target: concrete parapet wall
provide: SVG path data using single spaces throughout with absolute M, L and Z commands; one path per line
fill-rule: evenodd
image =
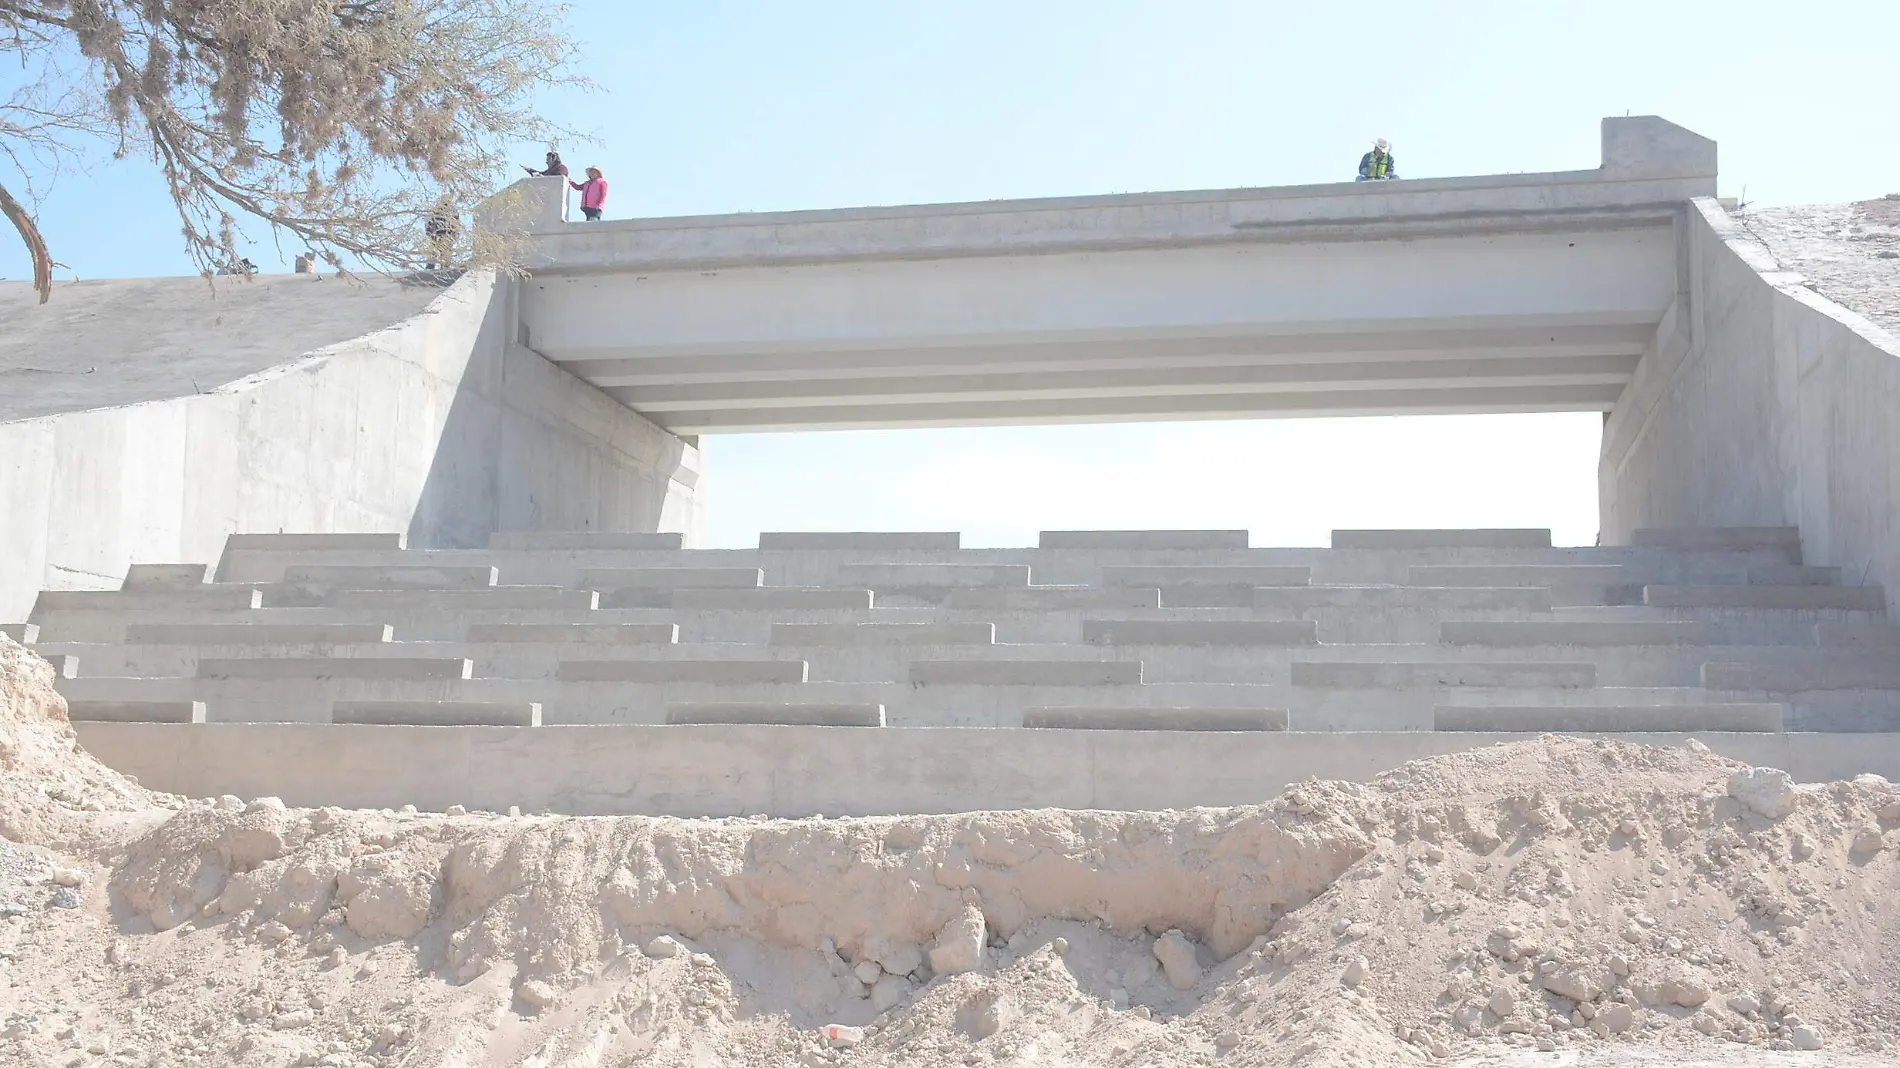
M 403 532 L 412 547 L 480 546 L 497 529 L 699 530 L 698 451 L 513 341 L 514 282 L 474 272 L 456 281 L 410 319 L 235 381 L 199 383 L 204 392 L 167 399 L 50 414 L 0 424 L 0 552 L 0 619 L 24 619 L 40 590 L 112 589 L 136 563 L 213 563 L 233 533 Z
M 1605 543 L 1645 542 L 1634 537 L 1640 527 L 1760 527 L 1762 537 L 1800 535 L 1805 563 L 1839 567 L 1849 585 L 1883 585 L 1890 613 L 1900 592 L 1900 433 L 1900 338 L 1811 291 L 1710 199 L 1696 199 L 1681 224 L 1682 288 L 1606 426 L 1600 469 L 1601 516 Z
M 858 729 L 792 726 L 443 727 L 77 723 L 78 738 L 92 754 L 150 787 L 195 796 L 279 796 L 292 805 L 392 808 L 409 803 L 437 812 L 454 803 L 480 809 L 689 816 L 885 815 L 1027 808 L 1159 809 L 1256 803 L 1307 777 L 1363 780 L 1411 760 L 1532 737 L 1522 733 L 1317 733 L 1090 730 Z M 1865 771 L 1900 780 L 1900 734 L 1697 733 L 1693 735 L 1723 756 L 1787 770 L 1800 781 L 1844 779 Z M 1683 744 L 1688 734 L 1633 735 L 1650 744 Z

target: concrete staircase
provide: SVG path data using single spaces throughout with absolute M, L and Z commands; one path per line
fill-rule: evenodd
M 1050 531 L 1035 548 L 961 549 L 957 534 L 764 534 L 756 550 L 681 550 L 678 535 L 498 534 L 486 550 L 406 551 L 397 535 L 235 535 L 210 581 L 204 566 L 135 565 L 118 592 L 44 592 L 27 625 L 7 628 L 60 665 L 60 686 L 89 745 L 116 725 L 349 724 L 350 730 L 647 725 L 689 732 L 721 724 L 756 741 L 778 728 L 1035 728 L 1040 747 L 1064 731 L 1083 747 L 1111 732 L 1211 732 L 1238 745 L 1275 745 L 1259 735 L 1353 733 L 1407 755 L 1406 736 L 1547 731 L 1752 734 L 1900 732 L 1900 629 L 1888 620 L 1882 589 L 1842 586 L 1834 569 L 1802 566 L 1797 532 L 1778 528 L 1643 532 L 1629 548 L 1553 548 L 1544 530 L 1336 531 L 1331 549 L 1251 549 L 1244 531 Z

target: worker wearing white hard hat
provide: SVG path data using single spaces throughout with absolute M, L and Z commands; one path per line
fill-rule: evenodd
M 1385 138 L 1379 138 L 1375 142 L 1372 150 L 1363 155 L 1355 181 L 1393 180 L 1398 178 L 1394 158 L 1390 150 L 1390 144 Z

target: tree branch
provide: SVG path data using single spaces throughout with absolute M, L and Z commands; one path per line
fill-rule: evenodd
M 50 255 L 33 219 L 5 187 L 0 184 L 0 213 L 5 214 L 19 232 L 31 255 L 34 267 L 34 284 L 39 296 L 39 304 L 46 304 L 50 299 L 52 288 L 52 261 Z

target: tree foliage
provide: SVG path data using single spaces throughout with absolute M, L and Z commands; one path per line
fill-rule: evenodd
M 251 216 L 335 266 L 352 257 L 379 266 L 411 269 L 430 257 L 425 222 L 438 205 L 461 211 L 490 190 L 505 166 L 504 147 L 556 134 L 529 109 L 533 88 L 560 79 L 571 54 L 561 5 L 541 0 L 0 0 L 0 88 L 0 144 L 0 153 L 25 179 L 25 204 L 0 185 L 0 207 L 32 252 L 43 303 L 49 292 L 52 261 L 30 212 L 60 171 L 104 152 L 116 159 L 144 155 L 155 163 L 181 218 L 185 249 L 207 275 L 236 261 L 240 220 Z

